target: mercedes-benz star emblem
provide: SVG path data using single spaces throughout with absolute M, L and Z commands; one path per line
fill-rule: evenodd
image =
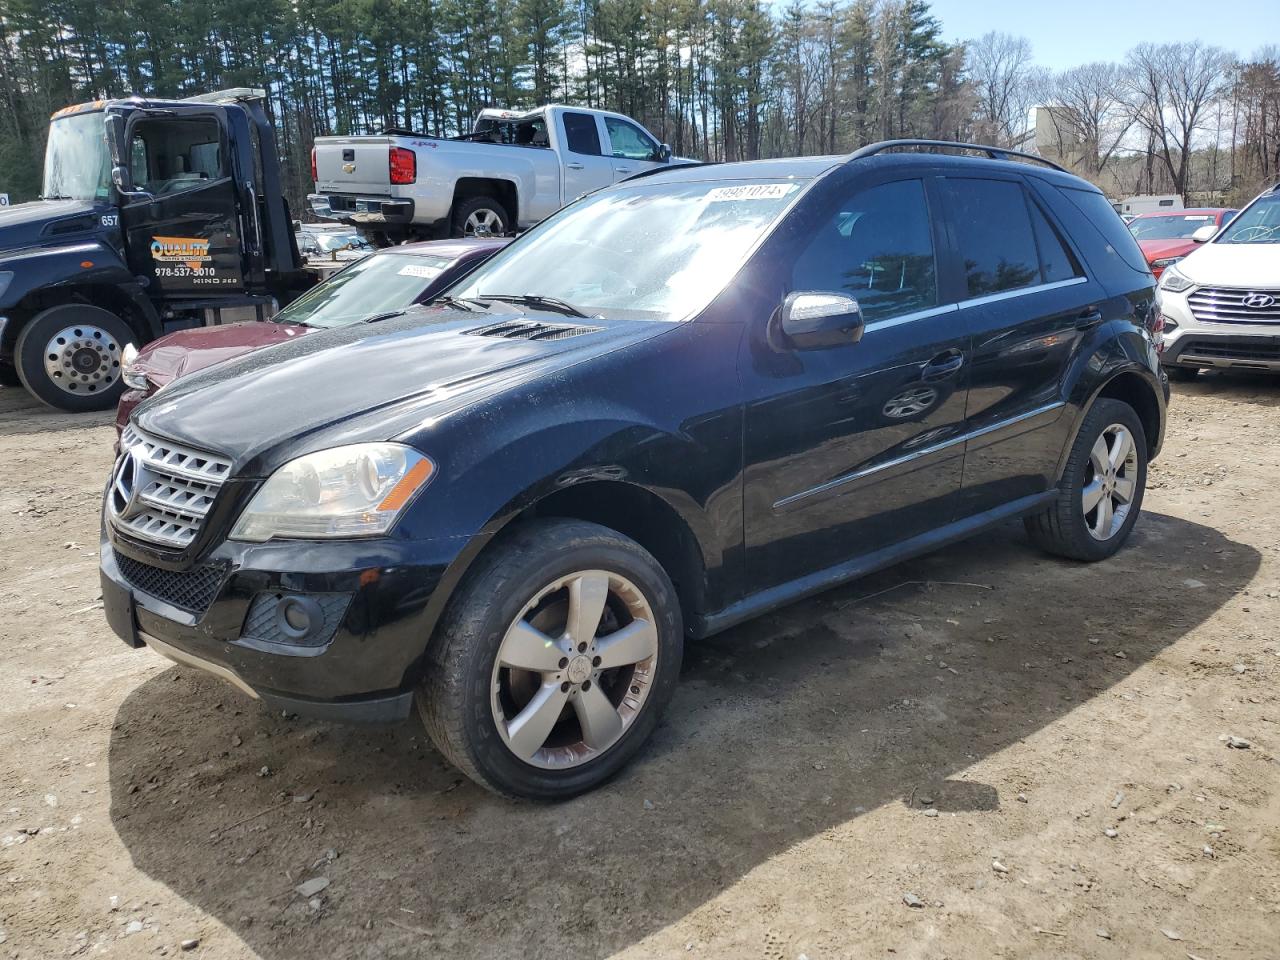
M 111 487 L 109 505 L 112 515 L 121 520 L 129 520 L 141 510 L 140 493 L 146 486 L 149 478 L 145 466 L 145 452 L 137 447 L 123 451 L 118 459 L 111 478 Z
M 1253 292 L 1246 295 L 1242 301 L 1245 306 L 1254 309 L 1264 309 L 1273 306 L 1276 302 L 1277 298 L 1269 294 Z

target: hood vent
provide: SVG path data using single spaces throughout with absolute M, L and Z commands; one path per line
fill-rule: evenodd
M 510 320 L 467 331 L 469 335 L 507 339 L 514 339 L 534 341 L 554 341 L 596 332 L 603 328 L 597 327 L 542 323 L 533 321 Z
M 93 216 L 68 218 L 48 224 L 43 231 L 44 236 L 55 236 L 92 231 L 97 225 L 97 218 Z

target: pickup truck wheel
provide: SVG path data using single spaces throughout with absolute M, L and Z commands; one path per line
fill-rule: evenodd
M 648 738 L 672 694 L 679 673 L 682 650 L 682 620 L 674 587 L 657 561 L 638 544 L 603 526 L 578 521 L 542 520 L 524 526 L 477 561 L 439 626 L 417 702 L 431 740 L 452 763 L 481 785 L 501 795 L 547 801 L 565 799 L 597 786 L 624 766 Z
M 113 312 L 87 304 L 71 303 L 48 308 L 36 315 L 19 333 L 15 354 L 17 372 L 24 387 L 37 398 L 52 407 L 73 412 L 103 410 L 114 406 L 123 391 L 121 356 L 124 347 L 136 337 L 128 324 Z
M 493 197 L 481 196 L 461 201 L 455 205 L 452 224 L 454 237 L 470 237 L 503 236 L 509 231 L 508 215 L 503 205 Z
M 1147 465 L 1147 442 L 1140 418 L 1128 403 L 1101 397 L 1090 408 L 1072 447 L 1055 502 L 1045 510 L 1024 520 L 1029 537 L 1041 548 L 1058 555 L 1084 561 L 1096 561 L 1112 556 L 1125 543 L 1139 515 L 1145 488 Z

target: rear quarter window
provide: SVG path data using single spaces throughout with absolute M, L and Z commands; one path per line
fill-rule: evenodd
M 1122 219 L 1103 195 L 1095 191 L 1068 187 L 1056 186 L 1057 190 L 1081 211 L 1105 242 L 1108 254 L 1118 258 L 1135 270 L 1144 273 L 1148 272 L 1148 266 L 1139 246 Z

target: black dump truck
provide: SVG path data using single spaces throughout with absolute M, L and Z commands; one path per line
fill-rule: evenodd
M 172 330 L 239 319 L 265 318 L 316 281 L 298 254 L 291 216 L 281 186 L 275 139 L 260 90 L 236 89 L 176 101 L 134 98 L 86 103 L 59 110 L 50 121 L 41 200 L 0 209 L 0 383 L 23 386 L 46 404 L 73 412 L 113 406 L 121 393 L 122 352 L 129 343 L 140 345 Z

